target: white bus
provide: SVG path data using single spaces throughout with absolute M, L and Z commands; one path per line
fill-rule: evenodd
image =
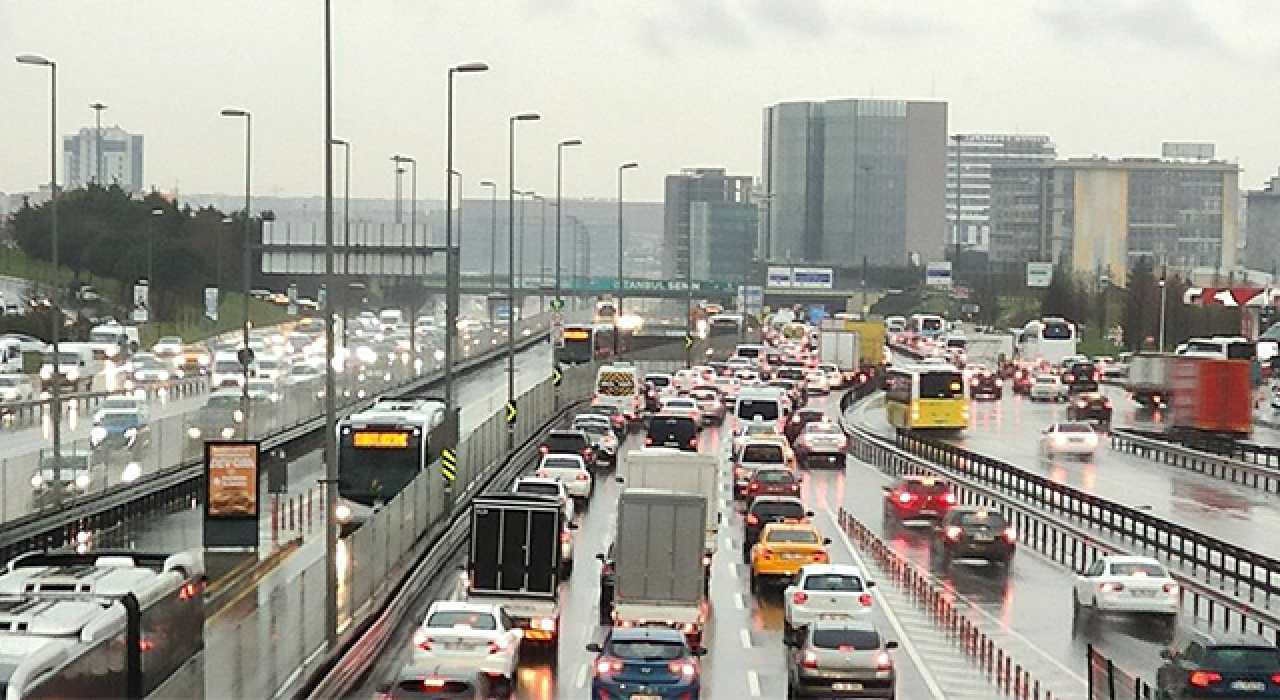
M 915 314 L 910 317 L 907 324 L 907 331 L 921 338 L 931 339 L 940 336 L 946 329 L 946 321 L 940 316 L 928 314 Z
M 434 399 L 381 399 L 366 411 L 354 414 L 338 423 L 338 487 L 339 503 L 335 514 L 344 535 L 350 533 L 387 504 L 421 473 L 427 470 L 440 451 L 433 432 L 444 421 L 446 408 L 444 402 Z
M 1019 338 L 1018 351 L 1020 360 L 1036 364 L 1047 363 L 1058 367 L 1067 357 L 1077 354 L 1078 330 L 1074 323 L 1060 317 L 1048 317 L 1031 321 L 1024 328 Z
M 1185 349 L 1178 353 L 1190 357 L 1202 357 L 1222 359 L 1234 359 L 1251 360 L 1255 359 L 1256 353 L 1255 344 L 1243 337 L 1232 337 L 1216 336 L 1209 338 L 1192 338 L 1187 341 Z

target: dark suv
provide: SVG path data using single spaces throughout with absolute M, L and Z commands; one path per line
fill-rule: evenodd
M 1156 671 L 1157 697 L 1173 700 L 1192 698 L 1280 698 L 1280 650 L 1259 635 L 1236 632 L 1208 631 L 1201 627 L 1179 628 L 1170 647 L 1160 652 L 1164 662 Z
M 695 420 L 687 416 L 665 415 L 658 415 L 651 418 L 644 442 L 645 446 L 660 447 L 671 447 L 686 451 L 697 451 L 699 426 Z
M 975 399 L 988 398 L 995 400 L 1001 400 L 1003 392 L 1003 380 L 988 369 L 973 373 L 970 379 L 970 396 Z
M 744 562 L 749 562 L 751 549 L 758 541 L 760 534 L 766 525 L 790 520 L 797 521 L 805 520 L 813 515 L 812 511 L 808 511 L 800 498 L 792 496 L 759 496 L 752 501 L 746 512 L 744 519 L 743 558 Z
M 954 559 L 982 560 L 988 563 L 1007 566 L 1014 555 L 1016 544 L 1016 533 L 1001 513 L 983 506 L 956 506 L 949 511 L 937 528 L 931 550 L 931 561 L 943 568 L 948 567 Z
M 1091 392 L 1077 394 L 1067 404 L 1067 417 L 1069 421 L 1079 421 L 1093 423 L 1104 428 L 1108 427 L 1111 423 L 1113 411 L 1112 402 L 1100 393 Z
M 551 454 L 577 455 L 582 457 L 587 466 L 592 466 L 596 464 L 595 454 L 589 436 L 581 430 L 552 430 L 544 440 L 539 449 L 540 454 L 544 455 Z

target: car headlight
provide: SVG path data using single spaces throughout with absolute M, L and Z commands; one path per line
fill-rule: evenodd
M 50 379 L 53 374 L 53 370 L 51 366 L 42 366 L 39 372 L 40 379 L 46 380 Z
M 66 374 L 67 379 L 74 381 L 79 378 L 79 369 L 76 367 L 72 367 Z
M 200 355 L 198 359 L 198 363 L 203 366 L 206 366 L 210 364 L 212 358 L 208 354 L 204 355 Z
M 199 439 L 202 434 L 201 428 L 193 426 L 188 428 L 187 432 L 188 436 L 192 439 Z
M 31 483 L 32 487 L 38 489 L 42 488 L 44 484 L 44 480 L 41 474 L 37 473 L 31 477 Z
M 87 490 L 90 484 L 90 476 L 86 473 L 82 473 L 77 475 L 74 480 L 75 486 L 81 490 Z
M 124 436 L 126 440 L 127 446 L 132 446 L 135 442 L 138 435 L 138 431 L 137 428 L 130 427 L 124 432 Z
M 349 506 L 342 504 L 338 504 L 335 509 L 335 516 L 338 521 L 342 523 L 349 522 L 352 516 L 352 512 Z
M 234 422 L 243 422 L 244 418 L 244 412 L 240 409 L 235 409 L 232 414 Z
M 234 435 L 234 429 L 230 427 L 222 429 L 222 437 L 225 439 L 231 439 Z
M 141 474 L 141 465 L 136 462 L 129 462 L 123 470 L 121 476 L 122 481 L 127 482 L 135 481 Z
M 107 431 L 102 425 L 95 425 L 90 432 L 90 442 L 95 447 L 103 442 L 107 436 Z

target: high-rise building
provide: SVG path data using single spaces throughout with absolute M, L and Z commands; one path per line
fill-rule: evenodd
M 948 244 L 987 254 L 992 263 L 1015 263 L 1038 259 L 1041 230 L 1039 203 L 1044 165 L 1055 160 L 1056 148 L 1046 135 L 957 134 L 948 141 L 947 202 Z
M 1245 267 L 1266 272 L 1275 271 L 1280 265 L 1280 175 L 1271 177 L 1261 190 L 1246 192 L 1247 203 L 1246 244 Z
M 787 102 L 764 108 L 762 190 L 767 211 L 763 229 L 764 245 L 769 261 L 856 265 L 865 257 L 872 266 L 902 266 L 913 256 L 923 261 L 941 259 L 946 236 L 947 103 L 943 102 L 876 99 L 847 99 L 822 102 Z
M 757 229 L 743 232 L 743 221 L 755 222 L 755 205 L 752 201 L 753 176 L 728 175 L 722 168 L 691 168 L 666 177 L 664 206 L 663 271 L 670 278 L 683 278 L 689 264 L 691 246 L 694 250 L 694 279 L 710 279 L 697 273 L 700 269 L 705 276 L 711 274 L 707 257 L 709 249 L 734 256 L 737 261 L 735 279 L 740 278 L 743 262 L 740 256 L 752 254 L 756 248 Z M 700 208 L 701 204 L 725 205 Z M 724 261 L 716 261 L 718 267 Z
M 105 186 L 116 184 L 126 190 L 138 192 L 144 188 L 144 139 L 142 135 L 129 134 L 118 126 L 102 127 L 100 135 L 96 128 L 90 127 L 83 128 L 76 134 L 64 137 L 64 169 L 67 187 L 82 187 L 91 182 L 97 182 Z
M 691 279 L 742 284 L 748 274 L 759 232 L 758 210 L 755 204 L 747 202 L 698 201 L 690 203 L 690 248 L 692 255 Z M 684 273 L 681 269 L 678 274 L 682 277 Z
M 1224 274 L 1235 267 L 1237 249 L 1238 165 L 1218 160 L 1195 159 L 1127 158 L 1116 160 L 1093 158 L 1055 161 L 1048 170 L 1044 203 L 1048 225 L 1046 240 L 1047 259 L 1065 262 L 1080 275 L 1109 274 L 1112 280 L 1123 286 L 1130 266 L 1139 258 L 1148 257 L 1156 264 L 1191 272 L 1197 269 L 1221 270 Z

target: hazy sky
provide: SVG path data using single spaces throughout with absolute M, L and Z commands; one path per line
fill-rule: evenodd
M 457 78 L 455 166 L 465 174 L 468 195 L 480 196 L 479 180 L 496 178 L 505 188 L 508 114 L 538 109 L 544 121 L 519 125 L 517 187 L 554 193 L 555 141 L 579 136 L 587 145 L 566 154 L 566 195 L 614 197 L 617 164 L 635 158 L 642 168 L 627 175 L 629 198 L 661 200 L 663 175 L 687 166 L 723 166 L 740 173 L 759 173 L 761 107 L 783 100 L 869 96 L 946 99 L 950 103 L 950 131 L 1041 132 L 1051 135 L 1063 155 L 1153 155 L 1162 140 L 1205 140 L 1246 169 L 1242 184 L 1254 188 L 1280 167 L 1280 15 L 1274 0 L 912 0 L 335 0 L 335 134 L 353 141 L 353 195 L 389 196 L 393 193 L 392 152 L 418 157 L 420 197 L 443 197 L 444 72 L 453 62 L 485 60 L 492 72 Z M 47 179 L 48 72 L 16 64 L 8 55 L 37 51 L 59 62 L 61 134 L 92 124 L 91 101 L 109 104 L 104 121 L 146 136 L 146 182 L 190 193 L 235 192 L 242 188 L 242 123 L 217 116 L 226 105 L 254 112 L 254 189 L 268 195 L 319 195 L 322 190 L 322 0 L 0 0 L 0 154 L 0 191 L 24 191 Z

